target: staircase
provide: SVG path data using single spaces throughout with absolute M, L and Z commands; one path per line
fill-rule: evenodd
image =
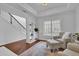
M 21 24 L 21 23 L 18 18 L 17 20 L 12 14 L 7 12 L 1 11 L 1 17 L 3 18 L 9 23 L 13 26 L 15 27 L 13 28 L 17 28 L 16 29 L 21 31 L 26 34 L 26 25 L 25 26 Z M 24 23 L 26 24 L 26 22 Z
M 11 13 L 7 13 L 7 12 L 1 11 L 1 14 L 0 14 L 0 32 L 1 34 L 0 34 L 0 45 L 4 45 L 4 44 L 11 43 L 11 42 L 14 42 L 20 40 L 26 39 L 26 25 L 24 26 L 23 24 L 21 24 L 21 22 L 18 21 L 18 19 L 15 18 Z M 25 24 L 26 24 L 26 23 Z

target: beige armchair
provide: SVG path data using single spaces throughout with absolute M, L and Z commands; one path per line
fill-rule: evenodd
M 57 39 L 47 40 L 47 45 L 50 50 L 51 48 L 51 51 L 55 49 L 59 50 L 57 49 L 60 48 L 66 49 L 67 47 L 67 45 L 70 41 L 71 43 L 71 34 L 73 34 L 69 32 L 65 32 L 62 37 L 63 38 Z
M 62 48 L 66 49 L 67 47 L 67 43 L 70 42 L 71 42 L 71 33 L 69 32 L 65 32 L 67 33 L 63 33 L 65 34 L 61 37 L 63 38 L 57 39 L 47 40 L 47 45 L 49 48 L 54 50 L 55 49 Z
M 57 39 L 55 40 L 58 41 L 62 43 L 61 49 L 62 48 L 67 48 L 67 44 L 69 41 L 70 43 L 72 38 L 71 37 L 72 33 L 68 32 L 65 32 L 62 37 L 63 38 Z

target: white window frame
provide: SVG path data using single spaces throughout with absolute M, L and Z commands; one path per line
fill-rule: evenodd
M 44 24 L 44 35 L 51 36 L 51 35 L 54 36 L 59 36 L 59 32 L 61 32 L 61 27 L 60 23 L 61 25 L 60 20 L 48 20 L 50 21 L 45 21 Z M 53 35 L 53 33 L 54 33 L 54 34 Z

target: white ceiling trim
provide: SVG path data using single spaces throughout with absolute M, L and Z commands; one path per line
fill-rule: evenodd
M 26 9 L 25 12 L 27 10 L 34 14 L 36 17 L 37 15 L 37 13 L 32 7 L 27 4 L 20 3 L 19 5 Z

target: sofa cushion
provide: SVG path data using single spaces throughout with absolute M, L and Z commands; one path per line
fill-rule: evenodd
M 67 50 L 64 50 L 63 55 L 66 56 L 79 56 L 79 53 L 76 52 L 69 49 L 65 49 Z
M 61 39 L 64 34 L 64 32 L 60 32 L 59 35 L 59 36 Z
M 67 48 L 71 50 L 79 53 L 79 44 L 75 43 L 68 43 Z
M 77 40 L 75 40 L 75 43 L 79 44 L 79 41 Z
M 65 33 L 62 37 L 62 39 L 69 39 L 71 35 L 71 33 L 69 32 L 65 32 Z

